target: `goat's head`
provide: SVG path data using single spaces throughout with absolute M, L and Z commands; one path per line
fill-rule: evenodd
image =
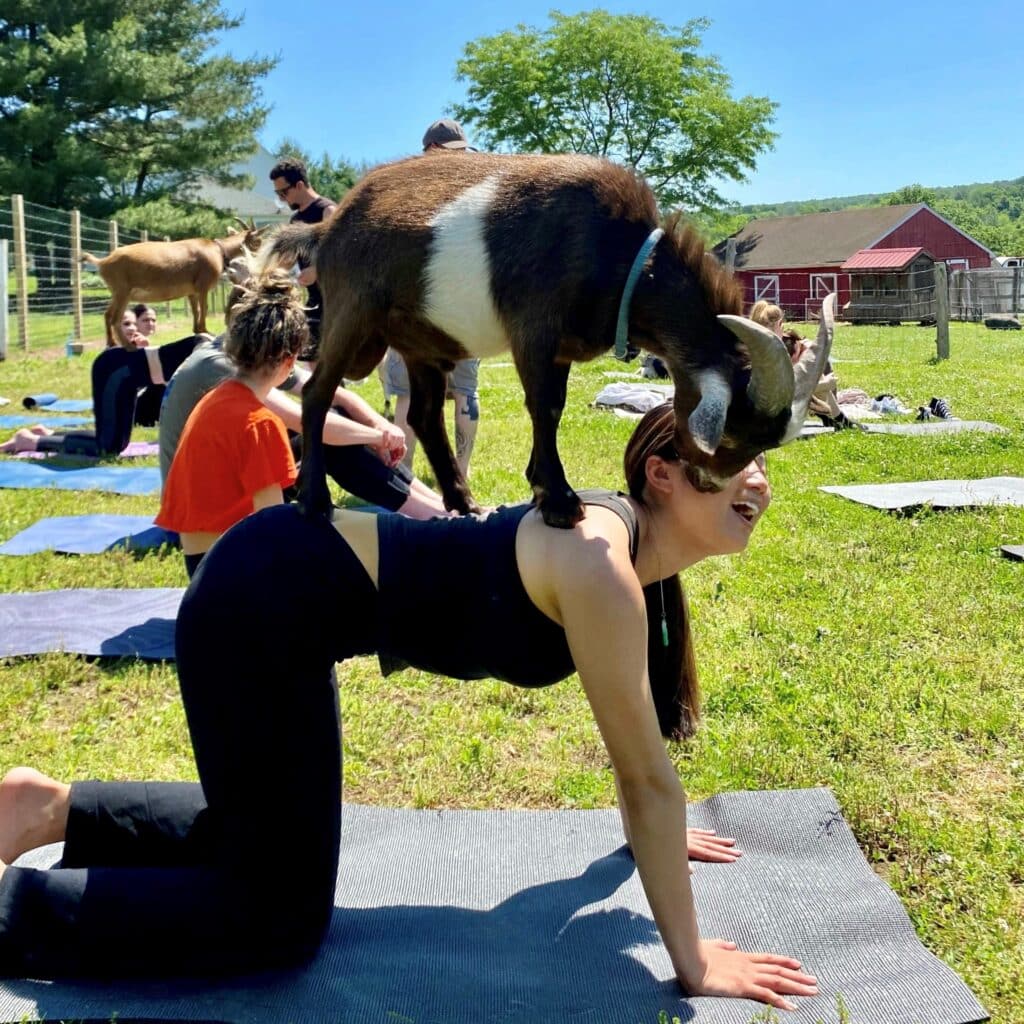
M 704 255 L 702 243 L 692 230 L 671 225 L 666 244 L 658 249 L 638 293 L 638 318 L 642 342 L 666 361 L 675 384 L 676 446 L 694 486 L 702 490 L 718 490 L 760 452 L 786 443 L 799 433 L 816 380 L 830 349 L 834 298 L 825 301 L 818 341 L 805 352 L 796 374 L 784 344 L 773 332 L 742 316 L 742 291 L 728 273 L 712 258 Z
M 239 226 L 232 234 L 233 239 L 241 236 L 242 247 L 252 253 L 258 252 L 261 246 L 263 233 L 267 231 L 270 225 L 265 225 L 260 228 L 256 227 L 252 217 L 247 221 L 235 217 L 234 223 Z

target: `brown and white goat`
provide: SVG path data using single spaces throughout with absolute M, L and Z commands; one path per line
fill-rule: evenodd
M 571 362 L 592 359 L 611 348 L 618 334 L 664 359 L 674 382 L 678 448 L 697 487 L 717 490 L 759 452 L 779 445 L 798 431 L 810 395 L 794 394 L 794 373 L 784 346 L 770 331 L 741 317 L 742 291 L 691 231 L 673 223 L 645 258 L 642 250 L 660 221 L 652 191 L 637 175 L 606 160 L 576 156 L 513 156 L 431 153 L 377 168 L 348 192 L 329 222 L 285 227 L 271 246 L 271 255 L 315 261 L 324 301 L 319 363 L 303 399 L 304 449 L 300 501 L 306 512 L 328 513 L 330 506 L 319 445 L 323 420 L 339 381 L 366 377 L 390 345 L 405 357 L 411 382 L 410 424 L 422 442 L 448 507 L 463 513 L 476 509 L 452 453 L 443 423 L 445 374 L 459 358 L 491 356 L 511 348 L 533 425 L 533 447 L 526 473 L 547 523 L 568 528 L 582 516 L 582 504 L 566 480 L 555 443 Z M 623 303 L 627 279 L 638 274 L 632 299 Z
M 167 301 L 187 296 L 193 315 L 193 334 L 206 333 L 207 298 L 229 262 L 245 250 L 254 252 L 259 248 L 261 231 L 251 220 L 248 224 L 238 220 L 241 229 L 221 239 L 195 238 L 169 242 L 155 241 L 136 243 L 119 247 L 103 259 L 83 252 L 82 261 L 96 264 L 100 275 L 111 291 L 111 300 L 105 312 L 107 346 L 118 344 L 116 328 L 129 302 L 150 302 Z

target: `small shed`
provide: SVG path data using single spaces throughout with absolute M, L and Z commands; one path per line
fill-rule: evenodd
M 935 303 L 935 260 L 927 250 L 920 246 L 885 249 L 861 249 L 840 266 L 840 270 L 849 275 L 849 300 L 844 309 L 844 317 L 852 323 L 897 323 L 907 320 L 917 320 L 934 315 Z

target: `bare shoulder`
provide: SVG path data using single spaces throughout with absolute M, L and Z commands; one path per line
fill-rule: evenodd
M 585 518 L 569 531 L 546 526 L 537 510 L 528 514 L 521 525 L 516 539 L 516 553 L 522 581 L 531 598 L 546 614 L 563 624 L 562 605 L 568 600 L 609 599 L 617 592 L 625 600 L 641 591 L 630 557 L 629 533 L 622 519 L 613 510 L 588 505 Z

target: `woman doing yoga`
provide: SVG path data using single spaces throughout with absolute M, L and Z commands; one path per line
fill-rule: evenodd
M 28 769 L 14 769 L 0 786 L 0 857 L 6 862 L 38 843 L 66 840 L 63 865 L 48 872 L 8 867 L 0 878 L 0 969 L 9 974 L 109 973 L 110 964 L 152 975 L 249 971 L 298 965 L 316 953 L 331 917 L 339 851 L 342 789 L 340 729 L 332 668 L 349 657 L 377 653 L 385 671 L 407 664 L 462 680 L 492 677 L 530 688 L 555 683 L 577 671 L 613 765 L 624 829 L 651 907 L 682 989 L 691 994 L 749 997 L 788 1009 L 791 995 L 815 995 L 816 981 L 788 956 L 739 951 L 731 942 L 700 938 L 686 862 L 688 851 L 715 859 L 729 848 L 703 833 L 687 833 L 685 795 L 662 738 L 689 734 L 697 714 L 696 676 L 685 603 L 676 573 L 703 558 L 743 551 L 771 496 L 762 459 L 752 463 L 719 493 L 699 492 L 673 446 L 674 417 L 668 404 L 644 416 L 626 448 L 627 495 L 583 491 L 587 516 L 570 531 L 547 527 L 533 505 L 500 508 L 489 515 L 418 522 L 394 515 L 338 511 L 332 523 L 283 504 L 246 517 L 213 545 L 183 599 L 177 625 L 177 667 L 201 784 L 61 783 Z M 302 638 L 290 628 L 286 600 L 302 586 Z M 283 843 L 304 852 L 300 864 L 282 858 Z M 452 574 L 451 565 L 472 566 L 473 572 Z

